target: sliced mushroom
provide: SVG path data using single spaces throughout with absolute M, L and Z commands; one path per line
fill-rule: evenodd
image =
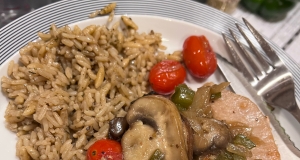
M 189 121 L 183 116 L 181 116 L 181 117 L 183 124 L 183 129 L 184 135 L 186 142 L 188 159 L 191 160 L 193 160 L 193 145 L 194 139 L 192 126 L 191 128 Z
M 150 96 L 145 96 L 138 99 L 131 105 L 126 116 L 127 121 L 130 127 L 125 133 L 122 138 L 121 142 L 123 150 L 124 160 L 130 160 L 134 159 L 143 160 L 148 160 L 154 152 L 155 150 L 159 149 L 165 156 L 165 160 L 188 160 L 186 140 L 184 135 L 183 126 L 180 115 L 175 105 L 169 100 L 161 96 L 157 95 L 148 95 Z
M 198 155 L 210 149 L 221 149 L 226 147 L 228 143 L 232 140 L 232 135 L 229 129 L 226 124 L 221 121 L 215 119 L 203 118 L 199 118 L 195 119 L 188 119 L 194 132 L 193 133 L 194 142 L 193 145 L 193 154 Z

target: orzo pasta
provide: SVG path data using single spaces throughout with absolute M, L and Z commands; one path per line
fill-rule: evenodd
M 111 28 L 107 28 L 105 23 L 103 26 L 91 25 L 81 29 L 76 25 L 72 28 L 67 25 L 59 28 L 55 24 L 51 25 L 49 33 L 38 33 L 40 39 L 29 43 L 19 51 L 20 56 L 19 63 L 12 61 L 9 64 L 7 77 L 2 77 L 2 89 L 10 100 L 6 110 L 5 117 L 9 129 L 17 134 L 18 140 L 16 147 L 18 157 L 22 159 L 85 159 L 86 149 L 97 140 L 107 136 L 109 120 L 117 116 L 125 116 L 130 102 L 143 95 L 149 91 L 148 80 L 148 73 L 152 66 L 162 60 L 168 58 L 180 60 L 179 53 L 167 56 L 159 49 L 165 47 L 161 45 L 161 35 L 152 31 L 148 33 L 137 33 L 137 27 L 120 28 L 121 21 L 113 24 Z M 135 24 L 131 19 L 129 25 Z

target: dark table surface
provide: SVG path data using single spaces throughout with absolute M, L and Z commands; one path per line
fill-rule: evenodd
M 0 28 L 12 21 L 27 13 L 36 9 L 42 7 L 46 5 L 60 0 L 0 0 Z

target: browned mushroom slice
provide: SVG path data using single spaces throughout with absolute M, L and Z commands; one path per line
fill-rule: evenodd
M 183 123 L 183 127 L 184 137 L 186 141 L 187 152 L 188 158 L 189 160 L 193 160 L 193 145 L 194 141 L 193 130 L 188 120 L 183 116 L 181 116 L 182 121 Z
M 138 99 L 131 105 L 126 116 L 127 121 L 131 127 L 125 133 L 122 138 L 121 142 L 123 150 L 124 160 L 148 160 L 154 152 L 155 150 L 159 149 L 165 156 L 165 160 L 174 160 L 178 159 L 183 160 L 188 160 L 186 140 L 184 135 L 183 126 L 180 115 L 175 105 L 169 100 L 161 96 L 155 95 L 151 95 L 149 96 L 145 96 Z
M 205 151 L 207 151 L 211 149 L 220 149 L 225 148 L 232 138 L 231 133 L 229 129 L 226 124 L 221 121 L 215 120 L 217 119 L 202 118 L 199 118 L 195 119 L 188 119 L 194 132 L 193 135 L 194 140 L 193 147 L 193 151 L 195 155 L 198 155 Z

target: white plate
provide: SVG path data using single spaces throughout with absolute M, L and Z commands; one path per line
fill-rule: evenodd
M 207 37 L 215 51 L 226 57 L 227 55 L 225 46 L 222 38 L 219 33 L 225 31 L 230 27 L 236 32 L 234 28 L 234 19 L 223 13 L 193 1 L 178 2 L 172 1 L 159 1 L 151 0 L 149 1 L 142 1 L 137 4 L 133 4 L 132 1 L 120 1 L 116 10 L 116 14 L 129 14 L 139 26 L 139 32 L 153 30 L 162 33 L 163 37 L 163 44 L 167 46 L 169 52 L 176 50 L 181 49 L 184 39 L 190 35 L 204 35 Z M 0 42 L 1 46 L 0 51 L 0 76 L 6 75 L 8 62 L 11 59 L 17 60 L 18 56 L 17 51 L 28 42 L 36 39 L 36 33 L 39 31 L 47 31 L 51 23 L 55 23 L 60 26 L 77 22 L 78 25 L 82 27 L 92 24 L 104 24 L 108 17 L 100 18 L 88 19 L 87 15 L 96 9 L 98 9 L 107 4 L 109 2 L 83 1 L 62 1 L 57 3 L 47 6 L 26 15 L 14 21 L 5 27 L 0 29 L 1 33 Z M 16 159 L 15 154 L 15 148 L 17 137 L 5 128 L 4 112 L 8 102 L 5 96 L 1 94 L 0 99 L 1 103 L 0 108 L 0 149 L 1 157 L 7 159 Z M 300 135 L 299 130 L 295 129 L 300 127 L 284 110 L 277 109 L 276 113 L 282 125 L 294 141 L 299 148 L 300 146 Z M 296 70 L 300 68 L 294 62 L 284 55 L 283 51 L 273 44 L 275 49 L 294 74 L 296 82 L 296 88 L 299 89 L 299 75 L 296 75 Z M 278 144 L 279 150 L 283 159 L 298 159 L 286 147 L 276 133 L 274 133 L 276 142 Z M 195 89 L 202 85 L 204 81 L 194 79 L 189 75 L 186 81 Z M 212 81 L 216 83 L 224 81 L 224 77 L 218 71 L 206 81 Z M 158 15 L 164 17 L 152 16 L 145 16 L 148 15 Z M 299 98 L 299 91 L 298 92 L 296 93 Z

